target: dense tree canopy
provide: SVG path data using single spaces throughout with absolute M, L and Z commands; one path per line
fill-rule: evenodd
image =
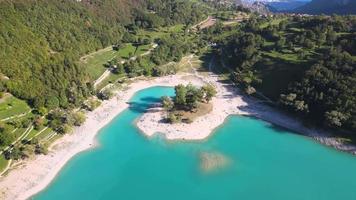
M 131 35 L 131 27 L 150 28 L 179 23 L 191 24 L 203 18 L 203 13 L 198 4 L 186 1 L 172 0 L 167 1 L 159 0 L 144 1 L 140 0 L 85 0 L 81 1 L 33 0 L 5 0 L 0 2 L 0 18 L 5 20 L 0 20 L 0 44 L 2 48 L 0 52 L 0 72 L 9 78 L 3 85 L 2 90 L 6 90 L 18 97 L 29 101 L 33 107 L 48 107 L 50 110 L 59 106 L 65 108 L 72 104 L 77 105 L 90 94 L 90 81 L 85 69 L 75 63 L 80 56 L 107 46 L 120 43 Z
M 291 112 L 295 112 L 307 119 L 329 127 L 341 127 L 345 129 L 355 131 L 356 117 L 355 113 L 356 103 L 356 92 L 355 88 L 356 80 L 356 16 L 317 16 L 311 17 L 289 16 L 277 16 L 270 18 L 256 17 L 252 16 L 248 21 L 236 27 L 222 27 L 218 24 L 206 31 L 202 38 L 206 40 L 211 40 L 217 43 L 219 48 L 217 50 L 222 59 L 223 66 L 227 66 L 230 70 L 232 79 L 249 94 L 256 93 L 255 87 L 272 99 Z

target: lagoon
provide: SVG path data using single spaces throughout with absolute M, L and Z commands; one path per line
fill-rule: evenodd
M 120 114 L 97 135 L 99 146 L 79 154 L 71 159 L 47 188 L 32 198 L 36 200 L 83 199 L 87 200 L 108 199 L 134 200 L 139 199 L 161 200 L 165 199 L 210 200 L 222 199 L 227 200 L 245 199 L 254 200 L 266 199 L 277 200 L 317 200 L 356 199 L 356 157 L 324 146 L 308 138 L 278 127 L 258 119 L 244 116 L 232 116 L 227 119 L 224 125 L 217 129 L 211 137 L 204 141 L 167 141 L 159 135 L 152 138 L 146 138 L 135 126 L 135 120 L 153 103 L 157 102 L 162 95 L 173 95 L 173 89 L 168 87 L 154 87 L 137 92 L 131 100 L 131 107 Z M 218 170 L 208 172 L 201 170 L 201 153 L 208 153 L 224 155 L 230 161 L 228 165 Z

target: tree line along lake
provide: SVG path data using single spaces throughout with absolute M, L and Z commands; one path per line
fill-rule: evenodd
M 221 199 L 229 200 L 234 199 L 314 200 L 356 199 L 356 181 L 356 158 L 351 155 L 326 147 L 312 140 L 258 119 L 242 116 L 231 116 L 226 121 L 211 137 L 204 141 L 168 141 L 159 135 L 152 138 L 147 138 L 135 127 L 135 120 L 144 113 L 151 104 L 160 101 L 161 96 L 174 94 L 173 88 L 167 87 L 154 87 L 137 92 L 130 102 L 131 107 L 120 114 L 97 135 L 99 146 L 79 154 L 67 163 L 50 185 L 40 193 L 31 198 L 36 200 L 77 199 L 190 199 L 198 200 Z M 224 156 L 229 161 L 227 165 L 215 170 L 207 172 L 201 169 L 201 154 L 216 154 Z

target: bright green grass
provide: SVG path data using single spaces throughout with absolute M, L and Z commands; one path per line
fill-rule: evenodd
M 120 79 L 124 78 L 125 76 L 126 75 L 118 74 L 111 73 L 108 77 L 101 82 L 101 83 L 95 88 L 100 91 L 102 89 L 107 85 L 111 83 L 115 83 L 116 82 Z
M 215 39 L 213 40 L 219 40 L 217 41 L 221 40 L 222 41 L 238 32 L 238 30 L 234 30 L 236 31 L 224 31 L 223 33 L 219 34 L 213 38 Z
M 300 79 L 307 68 L 309 64 L 302 60 L 299 60 L 297 55 L 293 54 L 284 54 L 276 52 L 264 52 L 264 58 L 260 62 L 256 64 L 257 70 L 259 75 L 262 79 L 262 84 L 257 85 L 257 89 L 268 97 L 274 100 L 278 100 L 280 94 L 286 91 L 288 87 L 289 83 Z
M 264 55 L 269 57 L 282 59 L 286 61 L 297 62 L 301 61 L 300 60 L 298 54 L 292 53 L 285 53 L 274 51 L 270 51 L 272 52 L 263 52 Z
M 168 35 L 172 33 L 178 33 L 183 31 L 184 25 L 180 24 L 177 25 L 168 27 L 166 27 L 158 28 L 150 30 L 146 30 L 142 29 L 139 31 L 137 35 L 141 37 L 148 37 L 154 39 L 163 37 Z
M 107 62 L 115 58 L 122 59 L 126 60 L 129 59 L 130 55 L 134 56 L 138 56 L 143 54 L 148 51 L 151 47 L 151 45 L 143 45 L 136 47 L 132 43 L 128 43 L 122 46 L 124 47 L 119 49 L 119 51 L 115 51 L 110 47 L 103 49 L 88 55 L 82 58 L 80 63 L 85 66 L 89 75 L 92 81 L 98 78 L 103 74 L 106 69 L 104 66 Z M 149 30 L 145 30 L 141 29 L 136 35 L 140 37 L 147 37 L 153 39 L 160 38 L 168 35 L 172 33 L 178 33 L 183 31 L 184 25 L 180 24 L 175 26 L 165 27 Z
M 14 129 L 14 127 L 12 127 L 12 128 L 8 134 L 12 134 L 14 136 L 14 140 L 12 142 L 11 140 L 11 144 L 13 142 L 19 137 L 23 134 L 26 129 L 27 128 L 22 128 Z M 0 150 L 2 150 L 8 146 L 0 146 Z
M 27 112 L 31 110 L 31 109 L 26 102 L 15 97 L 11 96 L 4 99 L 4 101 L 0 103 L 0 119 L 3 119 L 17 115 L 19 115 Z
M 50 128 L 47 128 L 47 129 L 37 136 L 35 138 L 39 140 L 40 140 L 44 139 L 47 135 L 53 132 L 54 131 Z
M 130 43 L 128 44 L 127 44 L 122 48 L 118 49 L 120 50 L 116 52 L 116 56 L 120 58 L 129 59 L 130 54 L 132 54 L 132 56 L 134 55 L 136 48 L 137 47 L 135 47 Z
M 150 44 L 148 45 L 142 45 L 137 48 L 135 52 L 135 55 L 138 56 L 143 54 L 150 50 L 151 46 Z
M 150 49 L 151 45 L 143 45 L 136 47 L 132 44 L 128 43 L 124 45 L 123 44 L 123 48 L 120 48 L 119 51 L 115 51 L 110 47 L 101 50 L 96 53 L 94 53 L 90 55 L 88 55 L 86 59 L 82 59 L 81 64 L 85 66 L 89 75 L 92 81 L 98 78 L 103 74 L 106 69 L 104 66 L 107 62 L 115 58 L 119 59 L 120 60 L 125 60 L 129 59 L 130 56 L 136 56 L 141 55 L 146 52 Z
M 269 26 L 270 25 L 277 25 L 282 21 L 286 19 L 284 18 L 277 18 L 279 19 L 274 19 L 271 21 L 266 22 L 260 25 L 260 28 L 265 28 Z
M 30 132 L 24 139 L 28 140 L 35 136 L 37 134 L 45 128 L 45 127 L 41 128 L 40 130 L 32 129 Z
M 137 47 L 130 43 L 131 44 L 126 44 L 124 48 L 120 49 L 117 53 L 117 58 L 126 59 L 126 60 L 130 58 L 130 54 L 132 56 L 138 56 L 143 54 L 147 52 L 151 47 L 151 45 L 150 44 L 146 45 L 142 45 L 138 46 Z
M 15 136 L 15 138 L 17 138 L 23 134 L 27 128 L 20 128 L 16 129 L 16 131 L 10 134 L 14 134 Z
M 89 75 L 92 80 L 94 80 L 100 77 L 104 72 L 106 70 L 104 66 L 103 65 L 115 57 L 116 52 L 111 49 L 113 48 L 109 47 L 108 48 L 101 50 L 96 53 L 90 54 L 92 55 L 87 56 L 87 58 L 81 61 L 81 64 L 85 66 Z
M 5 159 L 3 155 L 0 155 L 0 173 L 5 169 L 9 161 Z
M 141 59 L 140 64 L 144 67 L 145 67 L 149 68 L 154 66 L 155 64 L 149 59 Z

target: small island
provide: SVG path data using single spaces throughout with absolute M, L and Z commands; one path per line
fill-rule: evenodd
M 200 79 L 190 79 L 187 81 L 188 76 L 177 76 L 168 84 L 162 84 L 166 86 L 174 87 L 175 91 L 175 95 L 171 97 L 162 97 L 161 102 L 147 110 L 135 123 L 144 135 L 150 137 L 156 134 L 160 134 L 169 140 L 203 140 L 209 137 L 214 131 L 218 127 L 223 124 L 225 120 L 229 115 L 238 114 L 248 114 L 239 108 L 239 106 L 248 106 L 235 91 L 219 82 L 213 81 L 215 77 L 207 77 L 204 81 Z
M 191 123 L 198 117 L 203 116 L 209 113 L 212 109 L 212 105 L 210 102 L 217 92 L 213 85 L 207 84 L 199 88 L 191 84 L 185 86 L 182 84 L 175 86 L 175 95 L 173 98 L 166 96 L 162 96 L 162 106 L 166 113 L 165 119 L 164 120 L 169 123 Z

